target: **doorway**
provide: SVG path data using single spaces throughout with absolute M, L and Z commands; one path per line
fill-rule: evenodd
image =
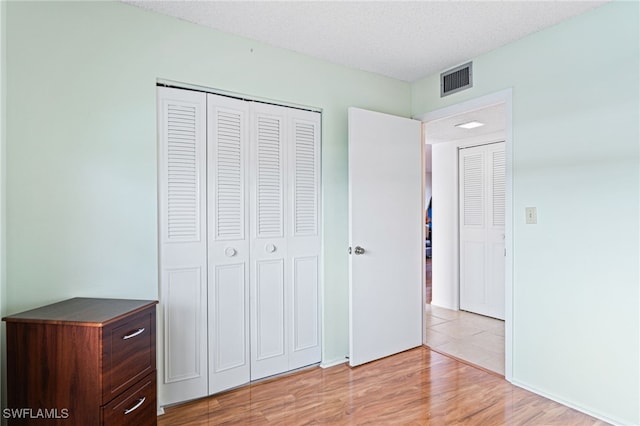
M 424 342 L 427 346 L 447 348 L 444 339 L 450 339 L 448 348 L 455 347 L 459 349 L 454 356 L 464 360 L 468 349 L 461 349 L 465 344 L 477 345 L 483 334 L 493 332 L 496 336 L 489 336 L 489 340 L 501 342 L 503 348 L 498 356 L 502 365 L 500 373 L 509 381 L 511 374 L 512 309 L 510 296 L 512 291 L 511 256 L 512 215 L 511 206 L 511 91 L 507 90 L 448 107 L 419 117 L 424 122 L 425 146 L 431 148 L 431 192 L 433 201 L 431 263 L 426 266 L 431 269 L 431 289 L 432 303 L 425 308 L 425 327 Z M 501 327 L 502 331 L 497 331 L 494 320 L 482 316 L 476 317 L 460 310 L 460 291 L 459 287 L 460 271 L 458 206 L 458 148 L 505 140 L 506 169 L 505 202 L 505 291 L 505 320 Z M 426 331 L 430 328 L 442 331 L 449 328 L 449 337 Z M 461 125 L 477 120 L 477 128 L 467 129 Z

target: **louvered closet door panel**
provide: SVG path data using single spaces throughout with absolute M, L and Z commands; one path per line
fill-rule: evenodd
M 490 146 L 488 154 L 490 163 L 487 168 L 490 174 L 489 198 L 491 202 L 489 205 L 490 211 L 489 215 L 490 221 L 490 226 L 499 228 L 500 230 L 504 229 L 505 223 L 505 212 L 506 180 L 505 172 L 506 167 L 504 143 L 500 143 Z
M 461 152 L 461 181 L 463 185 L 461 189 L 462 196 L 461 201 L 461 209 L 463 225 L 467 227 L 480 229 L 484 227 L 485 215 L 485 153 L 482 151 L 478 152 L 472 147 Z
M 216 393 L 248 382 L 250 378 L 249 323 L 249 268 L 250 250 L 248 224 L 248 171 L 249 149 L 249 107 L 247 102 L 226 97 L 209 94 L 207 98 L 208 124 L 208 238 L 209 246 L 208 261 L 209 267 L 208 286 L 209 374 L 209 393 Z
M 486 287 L 487 309 L 488 315 L 501 319 L 505 317 L 504 309 L 505 285 L 504 267 L 505 263 L 505 208 L 506 180 L 505 143 L 501 142 L 487 146 L 487 172 L 488 176 L 487 183 L 488 203 L 486 239 L 487 243 L 486 283 L 488 283 Z
M 283 238 L 284 208 L 284 163 L 283 118 L 272 113 L 280 111 L 272 111 L 275 107 L 260 106 L 260 110 L 269 110 L 264 112 L 259 112 L 254 116 L 255 146 L 255 163 L 254 170 L 256 181 L 254 202 L 256 234 L 256 238 Z
M 504 143 L 500 142 L 460 150 L 459 156 L 460 232 L 460 309 L 502 319 L 504 318 L 504 246 L 505 190 L 505 162 Z
M 206 204 L 206 99 L 205 94 L 158 87 L 159 183 L 160 320 L 159 345 L 161 349 L 159 396 L 160 405 L 164 405 L 206 395 L 207 389 L 206 283 L 207 279 Z
M 289 337 L 289 369 L 295 369 L 321 361 L 319 294 L 320 272 L 320 219 L 320 113 L 289 109 L 287 118 L 288 128 L 288 160 L 289 167 L 287 216 L 287 239 L 289 258 L 288 267 L 290 300 L 291 304 L 288 314 L 290 318 Z
M 251 268 L 250 275 L 251 289 L 251 379 L 254 380 L 283 372 L 288 370 L 288 317 L 285 311 L 290 304 L 288 292 L 288 278 L 285 272 L 288 263 L 285 233 L 285 174 L 287 170 L 285 144 L 285 108 L 269 105 L 254 103 L 251 107 L 251 131 L 252 137 L 250 166 L 251 186 L 250 194 L 251 204 Z
M 459 178 L 460 186 L 459 192 L 460 198 L 460 309 L 476 312 L 482 311 L 482 307 L 485 303 L 485 263 L 485 244 L 486 188 L 486 170 L 485 159 L 486 155 L 484 147 L 474 147 L 460 150 Z

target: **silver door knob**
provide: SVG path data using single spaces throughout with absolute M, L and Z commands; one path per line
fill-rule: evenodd
M 356 246 L 354 250 L 354 253 L 357 255 L 361 255 L 365 253 L 365 249 L 359 246 Z

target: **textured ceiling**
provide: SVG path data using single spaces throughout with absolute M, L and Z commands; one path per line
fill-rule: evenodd
M 126 3 L 277 46 L 350 67 L 368 71 L 410 82 L 460 64 L 472 58 L 605 3 L 607 1 L 365 1 L 192 1 L 122 0 Z

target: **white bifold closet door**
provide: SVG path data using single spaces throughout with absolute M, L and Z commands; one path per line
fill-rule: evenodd
M 249 307 L 249 280 L 250 242 L 248 204 L 249 104 L 241 100 L 208 94 L 207 148 L 208 238 L 208 352 L 209 366 L 208 393 L 212 394 L 247 382 L 250 376 Z
M 320 240 L 319 229 L 319 124 L 319 114 L 265 104 L 254 104 L 252 118 L 251 192 L 251 290 L 251 380 L 258 379 L 315 363 L 320 361 L 319 308 L 319 267 Z
M 159 269 L 160 291 L 159 330 L 157 336 L 159 351 L 158 361 L 162 379 L 158 395 L 160 401 L 164 404 L 196 398 L 206 393 L 208 380 L 207 339 L 207 274 L 206 195 L 206 97 L 202 93 L 166 88 L 158 88 L 159 184 Z
M 321 357 L 319 295 L 320 241 L 319 217 L 320 205 L 320 114 L 312 112 L 183 90 L 160 88 L 158 92 L 160 137 L 159 186 L 161 304 L 162 309 L 161 368 L 163 375 L 159 388 L 160 406 L 212 394 L 261 378 L 319 362 Z M 179 230 L 188 226 L 191 233 L 176 240 L 164 237 L 173 222 Z
M 460 309 L 500 319 L 505 318 L 505 178 L 505 142 L 483 145 L 459 150 L 460 277 Z

